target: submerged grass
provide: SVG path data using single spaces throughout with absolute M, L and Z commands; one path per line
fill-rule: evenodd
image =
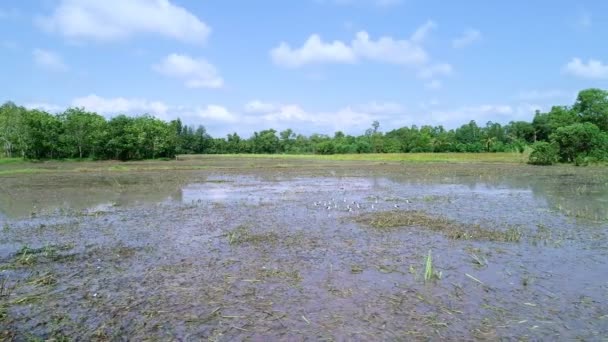
M 255 245 L 277 242 L 279 238 L 277 233 L 273 232 L 257 233 L 253 233 L 249 227 L 244 225 L 240 225 L 231 231 L 226 234 L 226 236 L 230 245 L 254 244 Z
M 451 239 L 458 240 L 480 240 L 498 242 L 519 242 L 522 236 L 520 229 L 516 227 L 510 227 L 505 230 L 493 230 L 485 228 L 479 225 L 466 225 L 451 220 L 444 217 L 435 217 L 420 211 L 384 211 L 364 214 L 355 219 L 356 222 L 364 224 L 380 231 L 389 231 L 404 227 L 414 227 L 425 228 L 435 232 L 441 233 Z
M 24 246 L 16 252 L 14 256 L 7 261 L 0 265 L 0 270 L 33 267 L 31 266 L 44 262 L 58 262 L 66 259 L 66 255 L 61 254 L 60 252 L 71 250 L 74 246 L 73 244 L 68 244 L 64 245 L 49 245 L 39 248 L 32 248 L 28 246 Z

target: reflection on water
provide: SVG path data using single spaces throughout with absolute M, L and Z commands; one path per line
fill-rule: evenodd
M 380 193 L 391 193 L 404 198 L 430 199 L 434 196 L 451 196 L 455 198 L 477 194 L 499 198 L 503 196 L 527 196 L 535 198 L 539 206 L 545 206 L 569 216 L 586 218 L 601 221 L 608 220 L 608 184 L 596 183 L 582 183 L 574 177 L 519 177 L 515 176 L 491 181 L 479 181 L 469 177 L 416 181 L 409 180 L 407 176 L 349 177 L 274 178 L 270 180 L 252 176 L 226 176 L 201 182 L 186 183 L 168 182 L 136 182 L 118 187 L 106 184 L 74 185 L 25 187 L 18 192 L 0 192 L 0 220 L 30 216 L 34 214 L 52 213 L 61 210 L 85 210 L 89 212 L 108 211 L 115 207 L 132 206 L 167 202 L 176 203 L 244 201 L 250 203 L 266 203 L 276 201 L 288 201 L 297 197 L 316 193 L 325 198 L 335 198 L 339 200 L 355 192 L 362 197 L 376 196 Z

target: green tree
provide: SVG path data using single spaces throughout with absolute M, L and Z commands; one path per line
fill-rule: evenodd
M 579 92 L 575 103 L 573 107 L 573 110 L 583 122 L 589 122 L 594 124 L 603 131 L 608 131 L 608 91 L 594 88 L 590 88 Z
M 71 151 L 72 156 L 76 155 L 80 158 L 86 157 L 95 157 L 99 147 L 103 145 L 103 140 L 106 134 L 106 122 L 104 118 L 98 114 L 87 112 L 82 108 L 68 108 L 61 116 L 64 132 L 62 139 L 67 149 Z
M 293 131 L 292 129 L 287 129 L 280 132 L 280 148 L 281 152 L 286 153 L 288 153 L 292 151 L 293 146 L 295 142 L 296 135 Z
M 265 153 L 269 154 L 278 153 L 280 145 L 279 143 L 279 139 L 276 135 L 277 131 L 273 129 L 268 130 L 264 130 L 260 132 L 254 132 L 254 136 L 252 138 L 252 142 L 254 150 L 254 153 Z
M 602 150 L 606 147 L 604 143 L 606 139 L 605 136 L 595 124 L 589 122 L 585 122 L 559 128 L 551 136 L 551 141 L 555 143 L 559 148 L 559 154 L 561 161 L 568 162 L 573 162 L 577 156 L 587 156 L 593 153 L 599 153 L 595 150 Z

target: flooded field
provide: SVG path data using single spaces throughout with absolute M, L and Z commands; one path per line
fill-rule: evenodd
M 94 340 L 269 340 L 602 340 L 608 336 L 608 175 L 606 168 L 579 168 L 571 166 L 535 167 L 519 164 L 470 164 L 221 158 L 208 157 L 197 160 L 152 163 L 44 164 L 31 166 L 31 171 L 0 174 L 0 340 L 65 339 Z

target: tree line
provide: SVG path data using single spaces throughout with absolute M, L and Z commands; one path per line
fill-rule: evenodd
M 532 122 L 522 121 L 512 121 L 505 125 L 491 121 L 482 126 L 472 121 L 457 128 L 448 130 L 441 126 L 404 127 L 385 132 L 380 131 L 380 124 L 376 120 L 362 135 L 354 136 L 338 131 L 333 136 L 320 134 L 304 135 L 288 129 L 279 132 L 273 129 L 255 132 L 248 138 L 241 137 L 236 133 L 214 138 L 208 134 L 204 126 L 197 127 L 185 125 L 178 119 L 167 122 L 148 115 L 135 116 L 119 115 L 109 119 L 83 108 L 70 108 L 59 114 L 51 114 L 42 110 L 25 108 L 8 101 L 0 107 L 0 142 L 3 156 L 36 159 L 80 158 L 129 160 L 140 159 L 171 158 L 178 154 L 286 153 L 293 154 L 401 153 L 428 152 L 493 152 L 524 151 L 528 145 L 532 147 L 530 162 L 536 164 L 551 164 L 557 161 L 583 163 L 608 160 L 608 92 L 600 89 L 586 89 L 579 93 L 575 103 L 571 106 L 555 106 L 547 113 L 537 111 Z

